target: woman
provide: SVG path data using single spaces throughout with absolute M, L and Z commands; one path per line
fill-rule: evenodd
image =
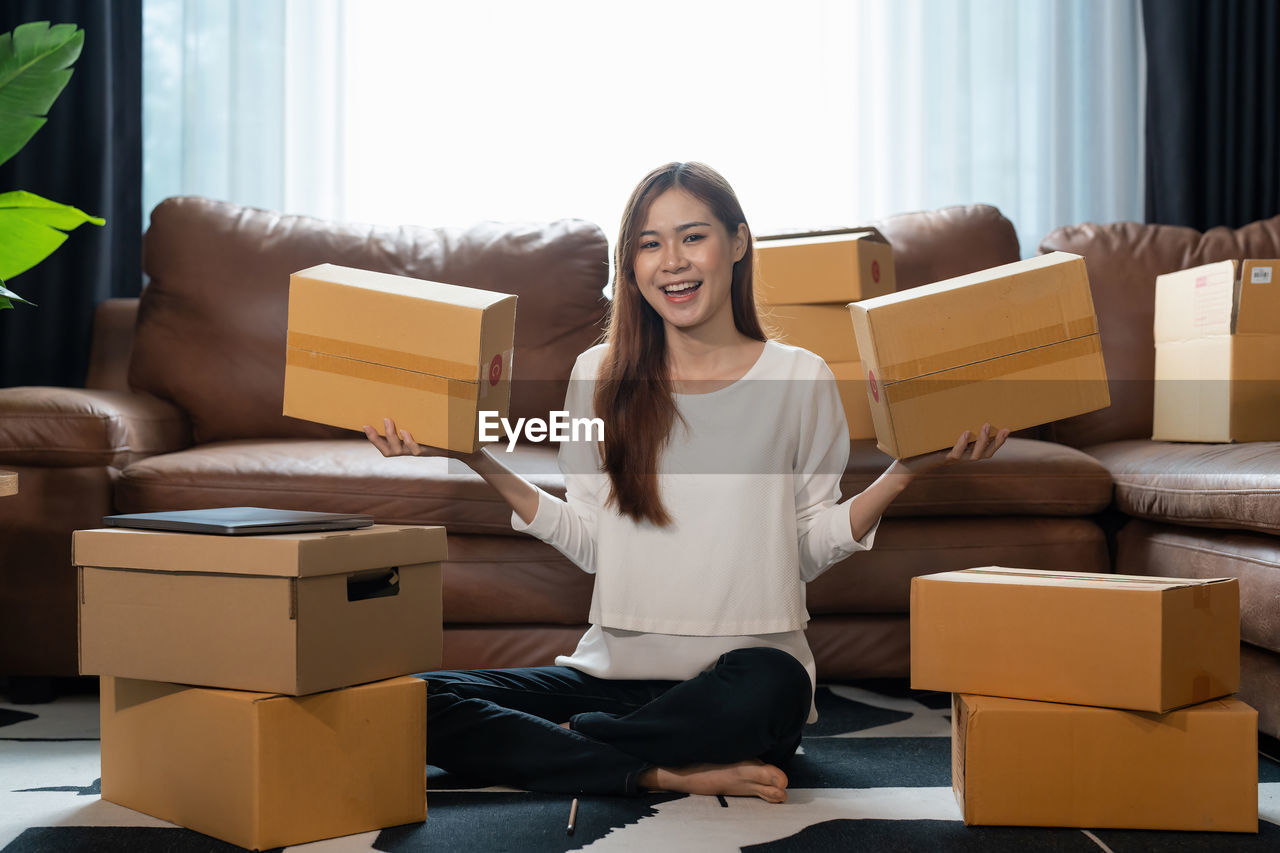
M 579 356 L 565 404 L 570 417 L 601 417 L 605 441 L 564 443 L 559 450 L 567 500 L 555 499 L 507 469 L 487 451 L 458 455 L 513 506 L 513 527 L 550 543 L 595 578 L 589 629 L 574 652 L 551 667 L 429 674 L 428 762 L 470 777 L 542 791 L 602 793 L 657 791 L 756 796 L 773 803 L 786 801 L 786 765 L 797 749 L 805 721 L 813 718 L 814 662 L 805 638 L 804 584 L 853 552 L 870 548 L 882 513 L 914 476 L 953 461 L 990 458 L 1008 436 L 985 425 L 970 449 L 967 431 L 951 450 L 895 462 L 867 490 L 840 504 L 839 479 L 850 453 L 847 428 L 832 373 L 817 355 L 766 339 L 754 307 L 751 234 L 734 192 L 720 175 L 701 163 L 672 163 L 651 172 L 634 190 L 622 220 L 615 258 L 614 296 L 606 342 Z M 386 420 L 384 437 L 366 425 L 366 435 L 385 456 L 434 454 Z

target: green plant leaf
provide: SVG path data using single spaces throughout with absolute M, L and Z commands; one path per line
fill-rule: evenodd
M 76 208 L 54 202 L 24 191 L 0 193 L 0 280 L 11 278 L 31 268 L 46 258 L 66 240 L 66 233 L 87 222 L 96 225 L 106 224 L 104 219 L 88 215 Z
M 45 116 L 71 77 L 71 65 L 79 58 L 85 33 L 73 24 L 51 25 L 46 21 L 22 24 L 9 33 L 0 34 L 0 163 L 4 163 L 20 150 L 45 122 Z
M 0 310 L 12 308 L 12 300 L 36 307 L 35 304 L 19 296 L 19 295 L 5 287 L 2 281 L 0 281 Z

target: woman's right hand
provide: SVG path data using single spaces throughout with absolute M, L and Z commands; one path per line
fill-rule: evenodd
M 478 456 L 481 451 L 465 452 L 420 445 L 414 440 L 407 430 L 398 430 L 391 418 L 384 418 L 385 435 L 380 435 L 370 424 L 362 427 L 367 438 L 385 457 L 402 456 L 440 456 L 457 459 L 466 463 Z

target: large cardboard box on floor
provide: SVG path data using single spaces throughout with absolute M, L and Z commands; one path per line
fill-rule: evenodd
M 1153 438 L 1157 440 L 1219 442 L 1280 440 L 1280 260 L 1227 260 L 1157 277 L 1154 336 L 1156 344 L 1156 380 L 1154 396 Z
M 446 552 L 444 527 L 378 525 L 358 530 L 240 537 L 121 529 L 81 530 L 73 534 L 73 558 L 79 573 L 80 672 L 295 695 L 310 693 L 439 668 L 442 648 L 441 562 Z
M 1110 401 L 1098 330 L 1084 261 L 1079 256 L 1058 252 L 851 304 L 854 330 L 867 379 L 879 448 L 898 459 L 953 446 L 964 429 L 976 436 L 984 421 L 1012 431 L 1107 407 Z
M 1257 711 L 1231 696 L 1160 715 L 1091 707 L 958 694 L 952 696 L 952 784 L 966 824 L 1258 832 Z
M 757 301 L 771 305 L 788 305 L 834 303 L 841 304 L 893 292 L 896 286 L 892 249 L 878 229 L 867 227 L 809 234 L 760 237 L 755 242 L 755 286 Z
M 301 697 L 191 687 L 167 683 L 106 677 L 101 682 L 101 794 L 104 799 L 250 849 L 261 850 L 422 821 L 426 816 L 425 772 L 426 682 L 405 677 Z
M 516 296 L 326 264 L 293 273 L 290 284 L 283 415 L 356 430 L 368 424 L 383 432 L 383 419 L 390 416 L 420 444 L 466 452 L 478 450 L 479 411 L 492 411 L 504 419 L 508 415 L 516 303 Z
M 1202 580 L 985 567 L 915 577 L 910 593 L 911 677 L 912 688 L 1121 708 L 1161 713 L 1236 692 L 1239 684 L 1239 586 L 1235 578 Z

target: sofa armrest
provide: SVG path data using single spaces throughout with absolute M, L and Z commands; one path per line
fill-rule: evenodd
M 31 386 L 0 389 L 0 463 L 43 467 L 124 466 L 144 457 L 190 447 L 191 429 L 186 415 L 174 405 L 149 394 L 120 391 Z

